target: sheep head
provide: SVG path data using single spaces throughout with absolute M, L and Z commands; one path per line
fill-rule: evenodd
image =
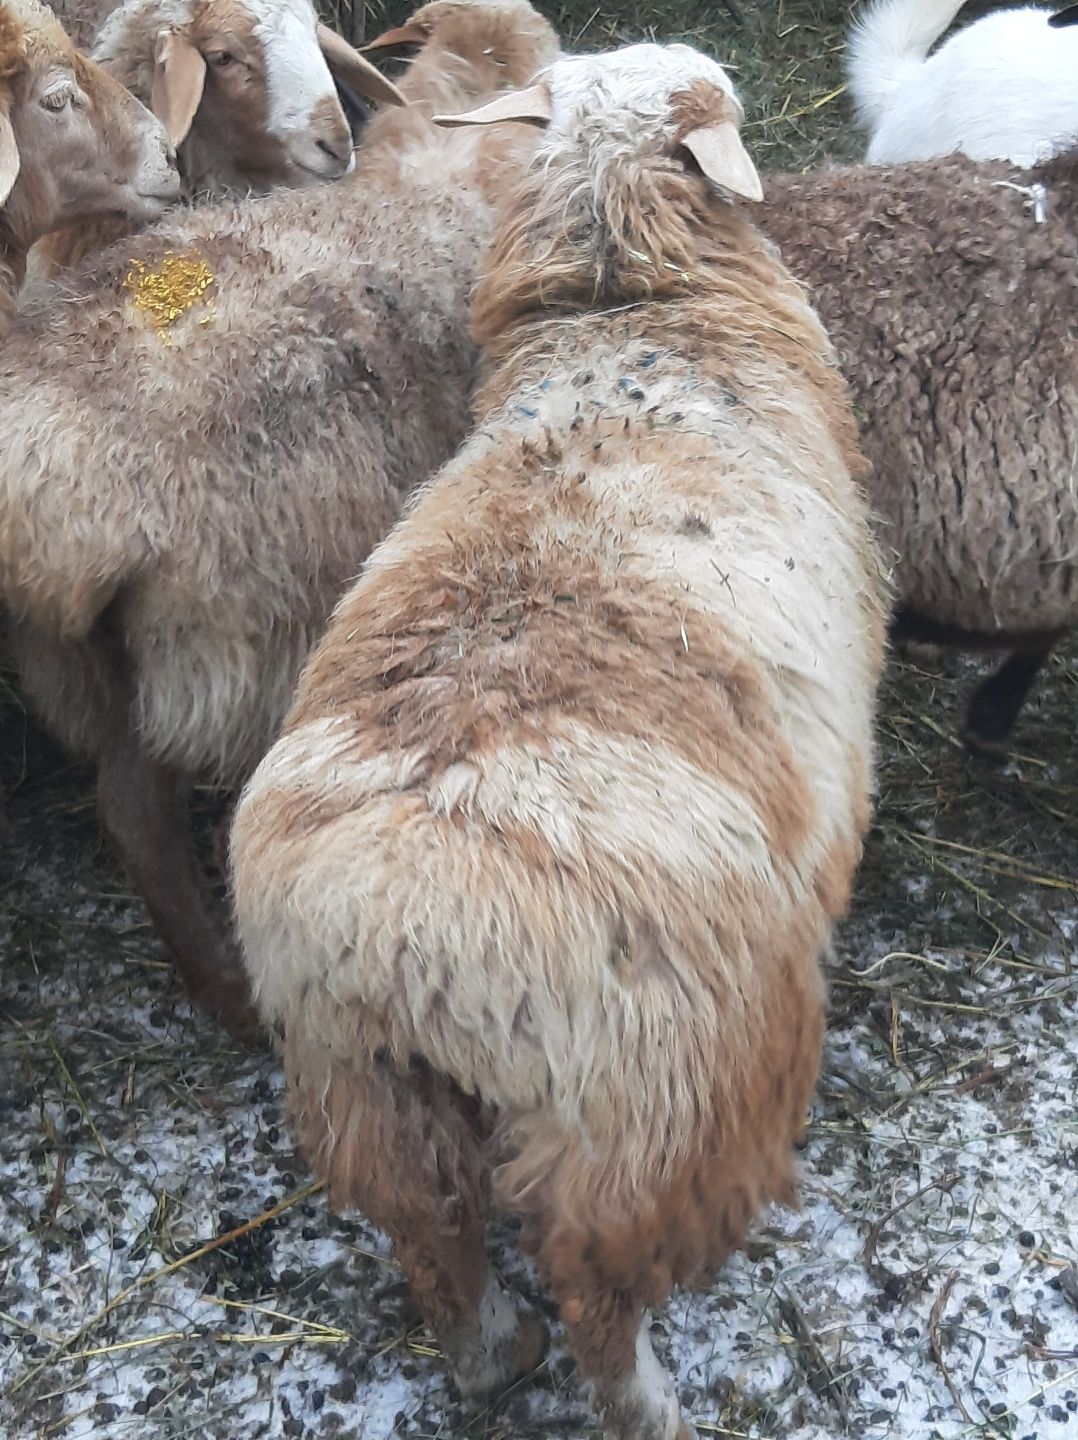
M 484 305 L 501 287 L 501 298 L 493 301 L 501 325 L 512 315 L 546 305 L 589 308 L 597 302 L 621 303 L 686 288 L 711 249 L 710 237 L 730 198 L 761 199 L 763 187 L 739 136 L 742 108 L 731 81 L 719 65 L 688 46 L 641 44 L 602 56 L 567 57 L 554 62 L 529 88 L 502 95 L 475 111 L 435 118 L 443 125 L 483 125 L 516 121 L 539 127 L 543 133 L 521 186 L 507 202 L 475 315 L 478 328 L 485 330 Z
M 503 88 L 526 85 L 539 70 L 557 57 L 560 47 L 556 32 L 527 0 L 434 0 L 418 9 L 406 22 L 383 33 L 364 47 L 364 54 L 419 52 L 400 86 L 410 104 L 425 103 L 437 108 L 468 107 L 480 97 Z
M 124 216 L 140 223 L 155 219 L 180 193 L 174 153 L 160 122 L 113 78 L 77 52 L 55 17 L 35 0 L 4 0 L 0 5 L 0 201 L 6 249 L 24 253 L 37 238 L 59 227 L 105 215 Z
M 94 55 L 151 105 L 179 148 L 189 190 L 267 190 L 277 185 L 302 186 L 338 179 L 354 167 L 352 132 L 335 88 L 336 76 L 350 93 L 392 104 L 404 103 L 395 86 L 338 35 L 319 23 L 310 0 L 130 0 L 104 24 Z
M 730 79 L 720 65 L 686 45 L 639 44 L 602 56 L 562 57 L 533 85 L 459 116 L 435 116 L 436 123 L 449 126 L 484 124 L 515 120 L 537 124 L 550 132 L 537 163 L 546 165 L 562 156 L 576 161 L 584 150 L 597 165 L 607 164 L 622 157 L 636 162 L 649 153 L 671 155 L 684 151 L 715 186 L 731 194 L 755 200 L 763 199 L 760 179 L 739 137 L 743 108 Z

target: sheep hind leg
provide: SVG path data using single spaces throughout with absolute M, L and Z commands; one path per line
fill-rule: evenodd
M 175 771 L 149 757 L 127 724 L 119 723 L 106 740 L 98 757 L 97 786 L 98 813 L 103 828 L 143 901 L 193 1004 L 216 1017 L 231 1033 L 245 1038 L 258 1029 L 244 975 L 228 939 L 228 921 L 215 903 L 195 852 L 185 789 Z
M 592 1383 L 608 1440 L 695 1440 L 695 1431 L 683 1420 L 671 1378 L 664 1371 L 654 1353 L 648 1332 L 646 1307 L 643 1298 L 619 1287 L 614 1279 L 604 1277 L 589 1254 L 590 1246 L 577 1231 L 540 1244 L 543 1264 L 549 1274 L 582 1376 Z
M 522 1315 L 488 1266 L 485 1235 L 489 1196 L 473 1103 L 418 1059 L 405 1072 L 375 1056 L 346 1066 L 336 1066 L 325 1089 L 296 1084 L 293 1093 L 297 1132 L 317 1173 L 328 1180 L 334 1205 L 354 1207 L 387 1233 L 423 1319 L 438 1340 L 461 1395 L 467 1397 L 501 1391 L 538 1367 L 547 1349 L 547 1331 L 540 1320 Z M 286 1064 L 293 1075 L 304 1067 L 286 1050 Z
M 987 759 L 999 759 L 1009 738 L 1021 709 L 1036 678 L 1051 653 L 1053 640 L 1039 647 L 1016 651 L 989 677 L 978 686 L 970 701 L 963 737 L 967 746 L 974 754 Z

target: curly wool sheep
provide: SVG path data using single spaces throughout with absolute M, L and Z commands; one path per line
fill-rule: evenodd
M 0 7 L 0 335 L 9 327 L 29 250 L 43 234 L 76 220 L 86 221 L 105 214 L 121 214 L 136 223 L 157 218 L 180 191 L 174 155 L 160 123 L 99 67 L 79 54 L 52 15 L 35 0 L 2 0 Z
M 9 608 L 22 685 L 57 738 L 97 764 L 100 815 L 195 1000 L 238 1026 L 241 981 L 190 846 L 185 789 L 195 774 L 237 785 L 261 757 L 283 718 L 300 668 L 336 599 L 393 521 L 408 490 L 451 454 L 465 432 L 475 356 L 466 321 L 478 256 L 491 230 L 493 200 L 535 141 L 527 126 L 509 143 L 434 129 L 430 101 L 453 110 L 527 78 L 558 51 L 554 31 L 524 0 L 437 0 L 418 14 L 430 35 L 402 88 L 428 98 L 375 118 L 355 176 L 342 182 L 331 205 L 313 191 L 195 210 L 107 252 L 25 310 L 24 322 L 0 358 L 0 601 Z
M 178 151 L 185 199 L 201 201 L 268 192 L 279 186 L 299 188 L 333 181 L 350 172 L 354 164 L 353 135 L 334 85 L 336 80 L 368 97 L 391 104 L 402 103 L 396 87 L 339 36 L 318 22 L 312 0 L 126 0 L 106 19 L 92 51 L 94 60 L 162 118 Z M 41 273 L 54 274 L 126 233 L 133 227 L 115 221 L 62 232 L 40 247 L 35 262 Z
M 862 442 L 871 463 L 870 502 L 881 519 L 881 540 L 897 554 L 898 632 L 916 638 L 1014 652 L 997 674 L 979 686 L 970 706 L 965 738 L 980 753 L 997 753 L 1009 736 L 1027 691 L 1053 644 L 1078 616 L 1078 149 L 1027 173 L 957 157 L 924 164 L 769 177 L 759 221 L 796 275 L 805 280 L 838 351 L 861 415 Z
M 606 1434 L 619 1440 L 671 1440 L 691 1434 L 652 1351 L 643 1309 L 710 1272 L 741 1241 L 759 1204 L 791 1197 L 792 1153 L 816 1075 L 824 1019 L 819 956 L 846 901 L 869 812 L 873 703 L 882 654 L 883 588 L 863 502 L 853 416 L 825 334 L 798 287 L 726 192 L 755 196 L 759 183 L 736 133 L 742 111 L 723 69 L 686 46 L 646 46 L 559 61 L 535 89 L 491 103 L 472 120 L 521 117 L 550 127 L 501 222 L 475 305 L 486 370 L 473 437 L 420 494 L 342 602 L 304 674 L 286 728 L 241 797 L 233 833 L 235 904 L 258 1007 L 280 1037 L 299 1136 L 338 1203 L 357 1205 L 386 1231 L 463 1393 L 501 1386 L 535 1362 L 538 1336 L 487 1270 L 483 1235 L 491 1166 L 498 1201 L 520 1214 L 605 1415 Z
M 929 51 L 962 8 L 966 0 L 874 0 L 853 28 L 849 42 L 849 84 L 860 121 L 871 132 L 866 158 L 869 163 L 894 163 L 940 157 L 959 151 L 976 160 L 1004 159 L 1019 165 L 1031 165 L 1070 145 L 1078 135 L 1078 30 L 1065 29 L 1065 13 L 1054 26 L 1051 10 L 1029 6 L 993 11 L 959 30 L 930 55 Z

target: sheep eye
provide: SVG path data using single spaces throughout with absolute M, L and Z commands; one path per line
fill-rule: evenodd
M 73 97 L 70 89 L 64 87 L 45 93 L 40 100 L 40 104 L 48 110 L 56 112 L 62 110 L 66 105 L 70 104 Z
M 217 68 L 223 69 L 235 64 L 235 57 L 229 52 L 224 51 L 213 54 L 210 58 L 210 63 Z

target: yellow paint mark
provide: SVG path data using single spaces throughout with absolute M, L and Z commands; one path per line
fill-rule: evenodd
M 134 260 L 124 282 L 124 288 L 131 292 L 133 305 L 144 313 L 166 345 L 172 344 L 169 328 L 181 317 L 202 301 L 206 292 L 214 282 L 213 274 L 201 256 L 166 253 L 156 268 L 151 268 L 141 261 Z

